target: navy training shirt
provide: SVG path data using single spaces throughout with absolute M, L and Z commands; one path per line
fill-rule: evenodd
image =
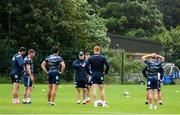
M 85 69 L 86 62 L 87 61 L 78 59 L 73 62 L 73 67 L 74 67 L 76 71 L 75 76 L 75 81 L 82 80 L 85 78 L 87 78 L 86 70 Z M 83 66 L 82 67 L 82 65 L 83 65 Z
M 24 58 L 24 62 L 25 66 L 24 69 L 25 75 L 29 75 L 27 71 L 26 65 L 28 65 L 29 63 L 30 67 L 31 73 L 33 73 L 33 68 L 34 70 L 33 64 L 33 60 L 31 59 L 27 56 Z
M 162 62 L 160 61 L 153 61 L 147 60 L 143 62 L 146 64 L 147 68 L 146 69 L 148 77 L 157 77 L 158 75 L 158 73 L 162 73 Z
M 45 58 L 46 63 L 49 65 L 49 72 L 59 72 L 60 71 L 60 67 L 59 64 L 64 61 L 63 58 L 58 55 L 51 55 Z
M 109 63 L 105 57 L 101 55 L 97 54 L 96 54 L 92 56 L 88 59 L 88 60 L 86 64 L 86 70 L 88 74 L 92 75 L 92 73 L 103 73 L 105 68 L 104 69 L 104 64 L 106 67 L 105 74 L 107 74 L 109 70 Z
M 11 75 L 21 75 L 21 73 L 23 69 L 24 65 L 24 61 L 22 56 L 18 53 L 14 55 L 12 59 L 12 66 L 11 71 Z

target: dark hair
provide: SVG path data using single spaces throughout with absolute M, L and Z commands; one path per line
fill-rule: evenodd
M 28 54 L 33 53 L 36 51 L 32 49 L 29 49 L 28 52 Z
M 51 49 L 52 53 L 58 53 L 59 51 L 59 47 L 57 46 L 55 46 Z
M 20 47 L 19 52 L 23 52 L 24 51 L 25 53 L 26 49 L 25 47 Z

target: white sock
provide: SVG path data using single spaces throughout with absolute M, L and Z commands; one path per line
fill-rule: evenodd
M 97 101 L 94 101 L 94 107 L 97 107 L 98 104 Z
M 155 109 L 157 109 L 157 105 L 155 103 L 154 108 Z
M 151 110 L 153 107 L 151 103 L 149 107 Z

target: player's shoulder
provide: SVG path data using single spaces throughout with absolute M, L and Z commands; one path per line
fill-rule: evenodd
M 24 58 L 24 63 L 27 63 L 25 64 L 30 63 L 31 63 L 32 60 L 27 56 Z
M 14 55 L 14 57 L 18 58 L 22 58 L 22 56 L 21 55 L 17 53 L 17 54 Z

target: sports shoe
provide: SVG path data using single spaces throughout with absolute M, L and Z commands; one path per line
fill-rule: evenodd
M 96 106 L 97 108 L 98 104 L 95 100 L 94 105 L 95 108 Z
M 84 106 L 86 104 L 86 100 L 84 100 L 83 103 Z
M 157 109 L 157 105 L 154 105 L 154 110 L 156 110 Z
M 162 105 L 162 101 L 159 101 L 159 105 Z
M 32 104 L 32 102 L 30 101 L 28 102 L 25 103 L 27 104 Z
M 75 103 L 80 104 L 80 100 L 76 100 L 78 101 Z

